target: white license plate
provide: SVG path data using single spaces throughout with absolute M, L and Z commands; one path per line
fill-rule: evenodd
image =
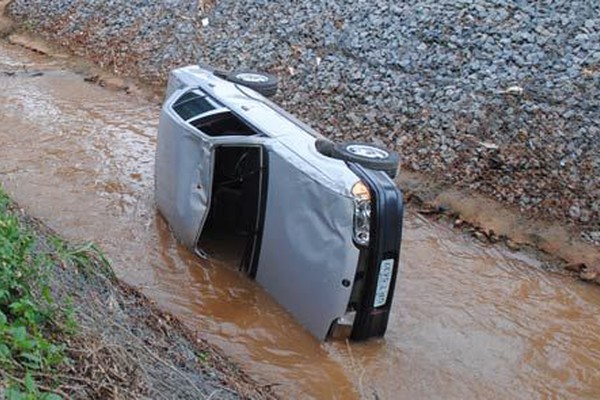
M 386 304 L 393 272 L 394 259 L 386 259 L 381 262 L 377 284 L 375 297 L 373 307 L 379 307 Z

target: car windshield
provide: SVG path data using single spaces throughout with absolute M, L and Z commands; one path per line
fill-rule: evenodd
M 184 121 L 213 110 L 216 109 L 215 105 L 211 102 L 202 94 L 195 91 L 184 93 L 173 105 L 173 109 Z

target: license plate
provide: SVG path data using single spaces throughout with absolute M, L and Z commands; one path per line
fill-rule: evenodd
M 373 307 L 379 307 L 386 304 L 393 272 L 394 259 L 387 259 L 382 261 L 380 265 L 375 297 Z

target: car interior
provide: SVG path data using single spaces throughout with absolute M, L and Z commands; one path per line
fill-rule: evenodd
M 212 114 L 190 121 L 190 124 L 209 136 L 213 137 L 222 136 L 248 136 L 257 135 L 256 131 L 242 121 L 230 111 L 226 110 L 222 112 Z
M 262 211 L 262 199 L 265 183 L 263 165 L 263 149 L 259 146 L 233 146 L 223 145 L 216 148 L 210 209 L 198 246 L 203 251 L 218 256 L 222 254 L 231 257 L 236 257 L 241 269 L 251 275 L 256 272 L 252 270 L 256 251 Z

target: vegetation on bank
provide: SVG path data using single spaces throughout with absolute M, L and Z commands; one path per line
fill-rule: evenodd
M 261 399 L 276 399 L 269 386 L 260 386 L 217 350 L 189 330 L 176 319 L 160 310 L 142 294 L 116 278 L 108 262 L 93 244 L 74 246 L 63 241 L 44 225 L 20 211 L 0 187 L 0 397 L 11 400 L 102 399 L 108 398 L 117 400 L 167 398 L 190 400 L 215 398 L 232 399 L 246 398 Z
M 61 382 L 59 370 L 71 362 L 67 354 L 68 338 L 77 332 L 78 327 L 74 317 L 74 309 L 68 297 L 60 298 L 51 287 L 51 279 L 57 268 L 64 267 L 74 267 L 84 271 L 89 270 L 91 263 L 90 252 L 96 249 L 90 245 L 74 249 L 67 246 L 58 238 L 51 237 L 40 240 L 32 230 L 24 226 L 16 212 L 12 209 L 10 200 L 0 186 L 0 374 L 3 378 L 4 394 L 7 399 L 38 399 L 53 400 L 67 397 L 58 388 Z

